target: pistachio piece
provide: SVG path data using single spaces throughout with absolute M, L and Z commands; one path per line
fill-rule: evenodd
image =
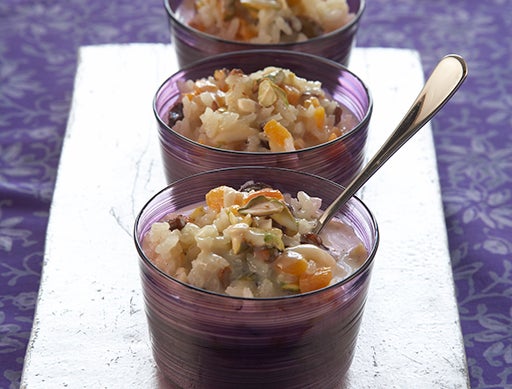
M 298 233 L 298 223 L 294 216 L 291 213 L 286 204 L 279 200 L 271 198 L 262 195 L 251 199 L 245 207 L 239 209 L 238 212 L 243 215 L 250 214 L 253 216 L 268 216 L 281 227 L 286 235 L 292 236 Z
M 254 198 L 250 200 L 246 206 L 239 209 L 238 212 L 243 215 L 250 214 L 253 216 L 270 216 L 276 213 L 280 213 L 280 212 L 287 207 L 280 201 L 275 199 L 271 199 L 263 195 Z
M 278 96 L 274 87 L 275 84 L 269 79 L 264 79 L 259 83 L 258 90 L 258 102 L 261 106 L 266 107 L 270 106 L 277 100 Z
M 289 236 L 293 236 L 298 233 L 298 223 L 295 217 L 291 213 L 289 209 L 285 206 L 279 213 L 275 213 L 270 216 L 274 221 L 284 228 L 284 233 Z
M 239 190 L 241 192 L 250 192 L 251 190 L 256 191 L 267 188 L 271 188 L 271 186 L 262 182 L 247 181 L 247 182 L 242 185 Z
M 246 244 L 252 247 L 260 247 L 275 248 L 281 251 L 284 250 L 284 244 L 282 240 L 282 231 L 277 228 L 273 228 L 269 231 L 251 227 L 244 223 L 237 223 L 239 224 L 229 226 L 224 232 L 224 235 L 229 237 L 231 239 L 232 249 L 234 254 L 240 253 Z
M 282 101 L 285 105 L 289 104 L 286 92 L 280 85 L 284 82 L 286 75 L 281 70 L 279 71 L 270 73 L 263 77 L 259 80 L 258 89 L 258 103 L 263 106 L 267 107 L 275 103 L 278 99 Z
M 269 79 L 274 83 L 277 85 L 281 84 L 285 81 L 286 77 L 286 75 L 284 71 L 281 69 L 277 69 L 279 70 L 275 70 L 267 74 L 265 77 Z
M 284 283 L 280 285 L 283 290 L 295 293 L 299 293 L 300 291 L 299 285 L 296 283 Z
M 264 239 L 265 245 L 266 247 L 275 248 L 280 251 L 283 251 L 285 248 L 284 244 L 282 240 L 282 231 L 276 228 L 272 228 L 272 229 L 264 234 Z

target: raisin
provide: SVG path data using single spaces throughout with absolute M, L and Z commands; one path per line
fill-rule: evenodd
M 173 127 L 176 123 L 184 118 L 183 109 L 183 104 L 180 102 L 172 107 L 168 114 L 168 126 Z
M 336 126 L 339 122 L 340 123 L 343 112 L 343 110 L 340 106 L 336 106 L 334 113 L 335 119 L 334 125 Z
M 175 217 L 166 221 L 169 225 L 169 230 L 173 230 L 177 229 L 179 230 L 183 229 L 189 220 L 187 216 L 181 215 L 179 215 Z
M 269 185 L 261 182 L 248 181 L 240 187 L 239 191 L 241 192 L 245 192 L 256 191 L 266 188 L 273 188 Z
M 326 249 L 328 249 L 323 243 L 321 238 L 318 234 L 312 233 L 305 233 L 300 235 L 300 243 L 305 244 L 312 244 L 319 247 Z

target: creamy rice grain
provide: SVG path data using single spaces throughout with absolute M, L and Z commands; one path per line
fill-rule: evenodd
M 320 212 L 321 200 L 301 191 L 293 198 L 265 185 L 251 183 L 238 190 L 225 186 L 214 188 L 206 194 L 204 204 L 177 214 L 169 215 L 160 222 L 154 223 L 144 238 L 142 246 L 145 253 L 156 266 L 169 275 L 196 287 L 227 295 L 252 298 L 290 295 L 317 290 L 341 281 L 360 267 L 368 257 L 366 248 L 350 226 L 335 219 L 327 225 L 320 237 L 312 233 Z
M 305 148 L 331 141 L 346 133 L 356 126 L 358 121 L 352 112 L 341 104 L 331 99 L 322 88 L 321 82 L 307 80 L 296 75 L 290 70 L 277 67 L 269 67 L 247 75 L 241 69 L 217 69 L 212 76 L 196 80 L 188 80 L 179 84 L 180 101 L 169 111 L 168 124 L 175 131 L 199 143 L 218 148 L 241 151 L 260 152 L 287 152 Z

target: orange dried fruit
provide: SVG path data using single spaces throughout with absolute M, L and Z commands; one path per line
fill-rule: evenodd
M 225 190 L 226 186 L 220 186 L 213 189 L 212 189 L 207 193 L 205 197 L 206 203 L 210 208 L 218 212 L 224 205 L 224 198 Z
M 328 141 L 331 141 L 337 138 L 338 137 L 334 132 L 330 134 L 328 138 Z
M 283 88 L 286 94 L 287 100 L 290 104 L 295 106 L 295 105 L 299 104 L 302 94 L 298 89 L 293 86 L 284 83 Z
M 274 119 L 272 119 L 266 123 L 263 129 L 266 136 L 269 142 L 269 146 L 271 151 L 279 152 L 280 151 L 293 151 L 295 150 L 293 137 L 289 131 L 281 124 Z
M 274 262 L 274 266 L 280 271 L 289 274 L 297 276 L 301 275 L 306 271 L 308 267 L 308 263 L 306 259 L 301 255 L 293 251 L 285 251 L 278 256 Z
M 317 290 L 322 288 L 328 286 L 332 278 L 332 271 L 330 267 L 319 267 L 312 273 L 304 273 L 300 275 L 299 281 L 299 285 L 301 293 L 305 293 L 311 291 Z
M 248 194 L 248 195 L 245 199 L 244 198 L 243 205 L 247 204 L 250 200 L 259 196 L 264 196 L 268 198 L 271 198 L 279 200 L 284 200 L 284 197 L 280 190 L 268 188 L 265 188 Z
M 315 108 L 313 116 L 314 118 L 315 124 L 318 129 L 322 129 L 324 127 L 325 123 L 325 110 L 323 106 L 318 106 L 320 107 Z

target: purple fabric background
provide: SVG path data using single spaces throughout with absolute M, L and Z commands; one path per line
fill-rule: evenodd
M 433 125 L 452 264 L 472 388 L 512 388 L 512 49 L 512 3 L 508 0 L 400 0 L 393 2 L 382 0 L 367 0 L 367 7 L 358 36 L 358 47 L 378 46 L 415 49 L 419 50 L 426 75 L 443 55 L 453 52 L 463 55 L 468 61 L 469 77 L 458 93 L 433 121 Z M 0 388 L 18 388 L 26 346 L 30 333 L 42 266 L 46 227 L 72 93 L 78 46 L 92 44 L 142 42 L 169 42 L 169 33 L 161 0 L 109 1 L 89 0 L 3 0 L 0 4 Z

